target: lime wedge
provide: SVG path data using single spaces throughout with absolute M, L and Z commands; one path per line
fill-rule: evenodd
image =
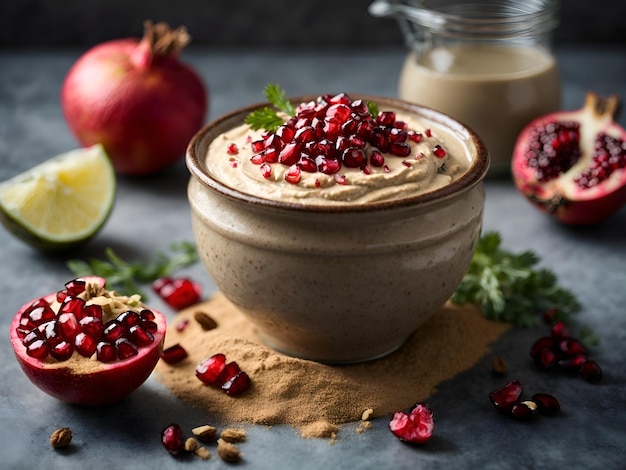
M 0 184 L 0 221 L 12 233 L 24 241 L 39 249 L 46 251 L 61 251 L 73 248 L 87 241 L 97 233 L 109 217 L 115 199 L 116 179 L 113 167 L 103 147 L 99 144 L 86 148 L 76 149 L 52 158 Z

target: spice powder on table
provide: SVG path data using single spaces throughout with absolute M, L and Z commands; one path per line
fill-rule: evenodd
M 353 365 L 333 366 L 287 356 L 265 347 L 256 334 L 253 325 L 219 292 L 210 300 L 181 311 L 168 325 L 165 347 L 178 343 L 184 347 L 190 356 L 183 361 L 172 366 L 160 361 L 156 368 L 157 378 L 177 397 L 195 407 L 206 411 L 217 418 L 228 422 L 270 425 L 285 424 L 298 429 L 302 437 L 330 437 L 337 432 L 341 424 L 360 421 L 365 410 L 374 410 L 372 417 L 388 415 L 425 400 L 434 393 L 439 384 L 470 368 L 489 352 L 489 346 L 508 329 L 509 325 L 484 319 L 477 307 L 464 307 L 448 304 L 417 330 L 401 349 L 381 359 Z M 195 368 L 203 359 L 217 353 L 224 353 L 228 361 L 235 361 L 250 376 L 252 384 L 249 390 L 239 397 L 230 397 L 220 390 L 203 384 L 195 375 Z M 197 311 L 205 312 L 217 322 L 218 328 L 207 331 L 193 318 Z M 182 320 L 188 320 L 188 326 L 181 332 L 176 327 Z

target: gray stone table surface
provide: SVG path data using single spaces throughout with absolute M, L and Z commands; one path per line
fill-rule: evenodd
M 575 228 L 562 226 L 535 210 L 517 194 L 510 180 L 490 180 L 485 183 L 487 196 L 483 229 L 500 231 L 506 248 L 516 251 L 531 249 L 558 275 L 561 284 L 575 292 L 584 307 L 577 319 L 597 332 L 602 342 L 592 352 L 606 373 L 601 384 L 593 385 L 579 379 L 540 373 L 527 357 L 530 343 L 544 333 L 545 327 L 512 330 L 493 345 L 493 355 L 502 354 L 509 363 L 510 373 L 506 380 L 489 374 L 491 355 L 482 359 L 475 367 L 440 385 L 428 402 L 436 412 L 436 435 L 426 446 L 415 448 L 400 443 L 386 429 L 388 417 L 376 419 L 372 430 L 358 434 L 354 423 L 343 426 L 334 445 L 323 439 L 303 439 L 289 426 L 249 426 L 241 467 L 258 469 L 371 468 L 443 468 L 466 469 L 549 468 L 614 469 L 626 467 L 626 377 L 624 363 L 626 352 L 626 207 L 601 225 Z M 63 257 L 42 255 L 0 230 L 0 467 L 8 469 L 193 468 L 228 468 L 220 460 L 174 459 L 159 444 L 159 431 L 173 420 L 187 429 L 213 418 L 178 401 L 152 377 L 134 394 L 119 404 L 101 408 L 87 408 L 62 404 L 38 391 L 20 371 L 8 340 L 10 318 L 25 301 L 56 289 L 71 277 Z M 345 91 L 395 96 L 397 78 L 405 53 L 401 50 L 335 50 L 322 53 L 310 50 L 222 50 L 191 48 L 181 58 L 196 67 L 211 89 L 210 120 L 239 106 L 262 100 L 262 89 L 267 82 L 277 82 L 292 95 Z M 66 126 L 59 106 L 59 91 L 64 75 L 82 50 L 1 50 L 0 59 L 0 180 L 6 179 L 58 153 L 77 147 Z M 193 240 L 186 197 L 187 171 L 182 161 L 160 175 L 137 179 L 119 178 L 117 202 L 109 222 L 95 240 L 71 257 L 100 257 L 108 245 L 127 258 L 144 259 L 180 240 Z M 557 49 L 564 83 L 563 108 L 578 109 L 587 90 L 626 96 L 626 47 Z M 521 423 L 502 418 L 490 405 L 487 393 L 511 378 L 520 378 L 529 394 L 542 390 L 560 398 L 564 410 L 558 417 Z M 72 428 L 76 437 L 69 452 L 54 452 L 47 442 L 51 431 L 64 425 Z M 183 271 L 204 285 L 206 297 L 216 288 L 200 264 Z M 174 314 L 154 298 L 153 306 Z

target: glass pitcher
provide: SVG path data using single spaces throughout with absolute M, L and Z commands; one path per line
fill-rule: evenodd
M 400 98 L 447 113 L 472 128 L 484 141 L 489 151 L 491 160 L 490 176 L 510 175 L 510 162 L 517 136 L 524 126 L 535 117 L 558 110 L 561 104 L 560 78 L 556 61 L 551 49 L 551 34 L 558 23 L 558 0 L 488 0 L 474 1 L 452 0 L 416 0 L 410 1 L 376 0 L 368 7 L 372 16 L 396 18 L 404 34 L 409 51 L 399 77 L 398 92 Z

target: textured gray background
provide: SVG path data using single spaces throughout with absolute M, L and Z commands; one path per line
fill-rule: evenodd
M 403 40 L 395 21 L 371 17 L 366 9 L 372 0 L 326 0 L 308 1 L 274 0 L 259 1 L 249 0 L 172 0 L 1 0 L 0 5 L 0 47 L 57 46 L 90 46 L 107 39 L 141 35 L 143 19 L 168 22 L 173 26 L 185 24 L 193 38 L 193 44 L 211 46 L 312 47 L 403 45 Z M 556 43 L 626 43 L 626 28 L 623 20 L 626 15 L 626 3 L 622 0 L 561 0 L 561 24 L 555 33 Z

